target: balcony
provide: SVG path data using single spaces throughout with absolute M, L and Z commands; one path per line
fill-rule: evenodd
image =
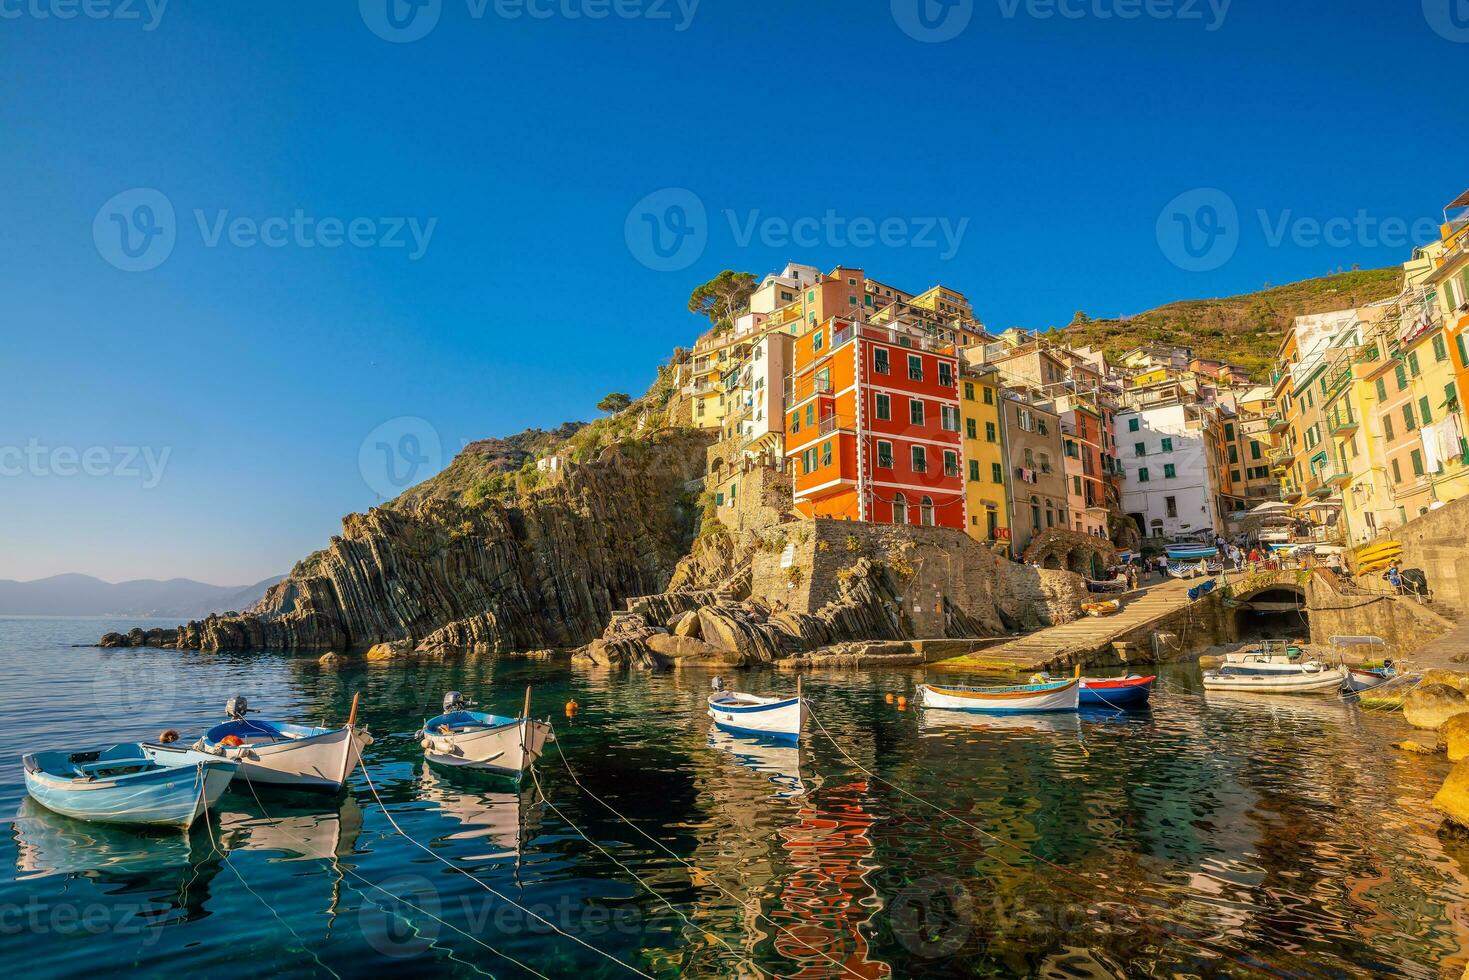
M 816 395 L 830 394 L 832 390 L 832 384 L 828 378 L 803 377 L 795 381 L 787 381 L 784 386 L 783 393 L 785 405 L 787 409 Z
M 1328 433 L 1333 436 L 1346 436 L 1355 432 L 1360 426 L 1359 420 L 1352 408 L 1348 405 L 1344 411 L 1335 408 L 1328 414 Z
M 1343 487 L 1351 483 L 1353 478 L 1352 473 L 1338 470 L 1335 470 L 1328 474 L 1324 474 L 1326 485 L 1330 487 Z
M 1269 417 L 1269 431 L 1274 434 L 1283 432 L 1289 429 L 1289 421 L 1282 415 L 1276 414 Z
M 851 420 L 844 420 L 840 416 L 833 414 L 822 417 L 818 421 L 817 433 L 822 436 L 837 432 L 854 432 L 855 430 Z
M 1353 377 L 1350 363 L 1328 368 L 1325 379 L 1326 389 L 1322 400 L 1325 402 L 1345 388 L 1351 382 Z

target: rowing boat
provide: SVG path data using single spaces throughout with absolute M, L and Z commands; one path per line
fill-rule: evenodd
M 1079 702 L 1081 707 L 1110 707 L 1139 706 L 1148 702 L 1152 685 L 1156 679 L 1156 675 L 1142 676 L 1130 674 L 1122 678 L 1082 678 Z
M 445 694 L 441 714 L 424 722 L 420 735 L 425 757 L 429 762 L 451 767 L 478 769 L 518 778 L 539 758 L 552 735 L 549 724 L 532 720 L 529 716 L 531 690 L 527 687 L 523 712 L 518 718 L 468 710 L 473 705 L 457 690 Z
M 1081 680 L 1079 666 L 1075 676 L 1068 680 L 1054 681 L 998 687 L 958 687 L 923 684 L 919 687 L 923 707 L 967 711 L 1006 713 L 1069 711 L 1078 711 Z
M 799 682 L 796 696 L 786 698 L 761 696 L 725 690 L 721 677 L 713 680 L 715 691 L 707 699 L 708 714 L 719 728 L 737 735 L 756 735 L 791 741 L 798 740 L 809 714 L 805 699 L 801 696 Z
M 27 791 L 39 804 L 66 816 L 103 823 L 187 827 L 218 799 L 228 786 L 240 764 L 186 748 L 140 743 L 120 743 L 104 749 L 76 752 L 48 751 L 24 755 L 23 766 Z
M 1345 667 L 1332 667 L 1316 662 L 1290 665 L 1228 663 L 1217 670 L 1204 672 L 1203 683 L 1206 690 L 1229 690 L 1280 693 L 1323 693 L 1339 689 L 1346 680 L 1348 672 Z
M 226 713 L 230 720 L 208 730 L 194 747 L 199 751 L 240 762 L 240 775 L 251 783 L 335 791 L 341 790 L 361 757 L 361 749 L 373 741 L 366 730 L 355 725 L 358 698 L 354 697 L 347 725 L 340 728 L 315 727 L 276 721 L 250 720 L 245 717 L 251 711 L 245 698 L 238 695 L 226 702 Z
M 1170 544 L 1165 547 L 1167 557 L 1171 560 L 1195 560 L 1215 557 L 1219 556 L 1219 549 L 1213 544 Z
M 1102 617 L 1114 614 L 1120 610 L 1121 604 L 1119 600 L 1109 600 L 1105 601 L 1082 603 L 1081 608 L 1088 616 L 1097 617 Z

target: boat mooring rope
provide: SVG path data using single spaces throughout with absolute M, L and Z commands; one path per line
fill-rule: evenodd
M 554 735 L 552 741 L 562 762 L 574 784 L 585 794 L 600 804 L 625 824 L 677 861 L 691 872 L 696 872 L 726 896 L 759 919 L 765 922 L 784 937 L 798 944 L 844 972 L 860 978 L 862 974 L 789 930 L 761 910 L 758 898 L 746 900 L 721 884 L 713 874 L 688 861 L 642 829 L 607 802 L 587 788 L 580 780 L 561 748 L 559 736 L 555 736 L 554 724 L 550 724 Z
M 394 893 L 361 875 L 353 869 L 340 867 L 333 862 L 339 872 L 351 876 L 363 884 L 380 892 L 392 899 L 456 932 L 490 952 L 507 960 L 542 980 L 551 980 L 545 975 L 540 973 L 521 961 L 486 943 L 450 922 Z M 253 783 L 246 781 L 258 807 L 268 820 L 273 820 L 255 791 Z M 472 963 L 460 960 L 478 973 L 489 976 Z
M 558 934 L 637 975 L 650 980 L 656 980 L 652 976 L 611 954 L 562 929 L 534 911 L 521 905 L 480 878 L 452 862 L 408 835 L 398 824 L 376 790 L 365 765 L 359 757 L 359 765 L 369 788 L 386 818 L 400 836 L 441 863 L 479 885 L 491 894 L 539 922 Z
M 1095 887 L 1095 883 L 1069 869 L 1023 847 L 996 835 L 952 812 L 874 773 L 849 754 L 826 728 L 814 711 L 810 711 L 809 716 L 837 751 L 855 768 L 870 778 L 958 822 L 986 838 L 1029 858 L 1061 874 Z M 1163 938 L 1177 940 L 1194 947 L 1207 955 L 1222 957 L 1248 969 L 1269 972 L 1283 978 L 1291 977 L 1291 973 L 1257 957 L 1255 962 L 1246 961 L 1223 949 L 1209 946 L 1206 941 L 1162 928 L 1142 916 L 1140 912 L 1132 914 L 1132 920 L 1139 926 Z M 1117 896 L 1125 904 L 1131 904 L 1156 916 L 1164 910 L 1156 907 L 1147 907 L 1128 893 L 1118 891 Z M 1095 900 L 1063 884 L 1051 882 L 1084 904 L 1090 904 Z M 996 857 L 1002 863 L 1018 871 L 1026 870 Z M 1182 922 L 1172 924 L 1178 929 L 1194 927 Z

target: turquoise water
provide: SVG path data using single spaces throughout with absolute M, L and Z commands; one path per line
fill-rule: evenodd
M 1196 668 L 1167 669 L 1150 712 L 993 720 L 896 709 L 883 694 L 911 692 L 919 672 L 815 673 L 804 684 L 820 723 L 796 751 L 712 738 L 702 708 L 708 674 L 605 673 L 554 662 L 476 658 L 407 667 L 321 668 L 313 657 L 71 649 L 110 628 L 167 624 L 0 618 L 0 809 L 15 816 L 0 848 L 0 958 L 31 976 L 95 974 L 349 976 L 382 971 L 459 976 L 698 976 L 1090 976 L 1263 974 L 1457 976 L 1469 959 L 1469 846 L 1439 837 L 1429 804 L 1447 765 L 1387 749 L 1403 722 L 1334 700 L 1203 697 Z M 192 735 L 220 718 L 226 697 L 244 692 L 265 717 L 341 723 L 357 690 L 376 742 L 342 798 L 231 792 L 191 833 L 136 833 L 75 823 L 27 804 L 18 760 L 23 751 L 153 737 L 168 726 Z M 585 786 L 669 850 L 642 836 L 581 790 L 555 752 L 542 761 L 537 787 L 426 767 L 412 732 L 451 687 L 509 714 L 532 683 L 537 713 L 554 716 L 562 748 Z M 782 691 L 793 683 L 778 673 L 745 672 L 742 687 Z M 561 709 L 570 696 L 583 708 L 570 722 Z M 381 804 L 413 840 L 396 833 Z

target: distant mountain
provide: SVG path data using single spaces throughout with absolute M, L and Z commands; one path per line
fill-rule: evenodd
M 109 583 L 90 576 L 72 573 L 26 582 L 0 579 L 0 615 L 75 616 L 115 616 L 133 618 L 156 618 L 199 619 L 212 612 L 244 611 L 261 599 L 265 591 L 284 576 L 276 576 L 249 586 L 218 586 L 181 578 L 164 581 L 142 580 Z
M 1278 286 L 1267 286 L 1260 291 L 1226 298 L 1178 301 L 1125 319 L 1090 319 L 1079 313 L 1076 320 L 1055 336 L 1070 345 L 1097 347 L 1114 356 L 1138 345 L 1156 343 L 1192 347 L 1198 357 L 1225 360 L 1247 369 L 1257 381 L 1265 378 L 1274 363 L 1277 348 L 1295 317 L 1349 308 L 1392 297 L 1399 291 L 1403 273 L 1399 266 L 1385 269 L 1354 271 Z

